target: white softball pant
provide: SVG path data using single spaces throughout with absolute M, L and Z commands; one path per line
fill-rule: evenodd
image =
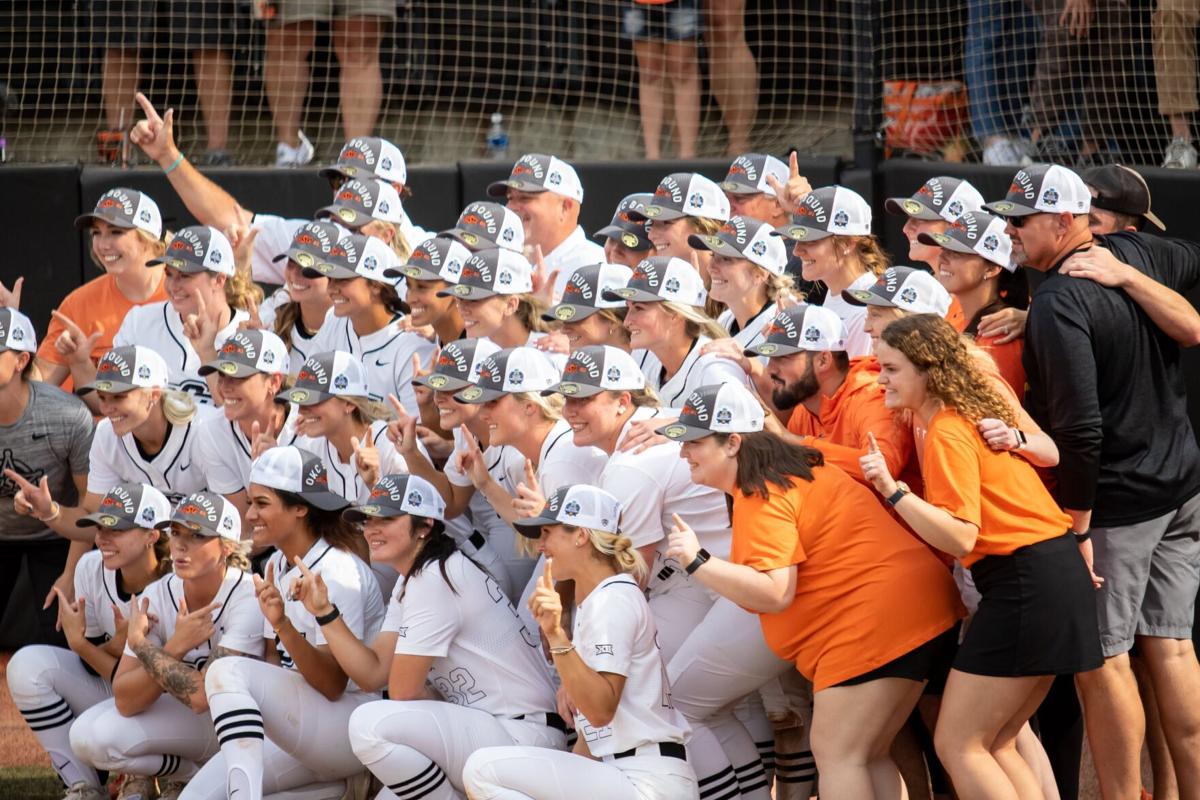
M 468 759 L 463 775 L 463 781 L 472 800 L 657 800 L 692 800 L 699 797 L 695 774 L 687 761 L 659 755 L 597 760 L 566 752 L 526 747 L 490 747 L 476 752 Z

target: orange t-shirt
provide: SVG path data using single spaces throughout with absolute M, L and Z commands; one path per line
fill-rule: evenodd
M 1000 374 L 1014 393 L 1018 402 L 1022 402 L 1026 386 L 1026 376 L 1022 361 L 1022 355 L 1024 344 L 1024 338 L 1020 337 L 1004 344 L 997 344 L 998 337 L 988 337 L 984 338 L 976 337 L 975 342 L 978 347 L 989 354 L 994 361 Z
M 978 349 L 975 365 L 980 371 L 993 390 L 997 391 L 1016 416 L 1017 427 L 1027 434 L 1039 433 L 1043 431 L 1024 408 L 1015 391 L 1002 376 L 996 363 L 984 350 Z M 927 432 L 925 425 L 916 414 L 911 414 L 911 423 L 917 459 L 924 473 L 924 451 Z
M 945 317 L 946 321 L 950 323 L 960 334 L 967 327 L 968 321 L 965 316 L 965 313 L 957 297 L 951 294 L 951 302 Z
M 106 351 L 112 348 L 113 338 L 129 310 L 135 306 L 167 300 L 165 281 L 161 283 L 153 295 L 140 303 L 129 300 L 119 289 L 113 276 L 104 274 L 71 291 L 59 306 L 58 311 L 76 323 L 84 333 L 89 335 L 95 331 L 98 324 L 103 328 L 103 334 L 99 337 L 91 354 L 93 361 L 98 361 Z M 65 365 L 65 361 L 55 348 L 54 343 L 65 328 L 60 322 L 52 317 L 37 353 L 38 357 L 58 365 Z M 66 379 L 63 387 L 70 390 L 70 378 Z
M 920 479 L 913 458 L 912 429 L 896 420 L 894 412 L 885 406 L 883 387 L 877 383 L 880 367 L 874 355 L 852 359 L 843 383 L 832 396 L 821 396 L 819 415 L 814 415 L 801 404 L 794 409 L 787 427 L 790 432 L 803 438 L 803 444 L 820 450 L 828 463 L 835 464 L 852 477 L 865 483 L 858 460 L 868 451 L 868 432 L 873 433 L 891 474 Z M 911 463 L 914 467 L 912 476 L 904 474 Z
M 1071 527 L 1072 520 L 1055 502 L 1031 465 L 1017 454 L 992 450 L 979 434 L 975 426 L 951 409 L 942 409 L 930 421 L 924 448 L 923 473 L 925 480 L 925 500 L 959 519 L 977 525 L 979 532 L 974 549 L 960 561 L 966 568 L 987 555 L 1006 555 L 1022 547 L 1061 536 Z
M 765 571 L 796 565 L 796 592 L 792 604 L 782 613 L 759 614 L 765 641 L 778 656 L 796 664 L 798 670 L 812 681 L 818 691 L 875 669 L 929 641 L 951 627 L 965 613 L 951 575 L 932 553 L 899 525 L 875 499 L 872 492 L 833 465 L 814 467 L 812 481 L 795 478 L 787 490 L 773 485 L 768 498 L 734 493 L 731 561 Z

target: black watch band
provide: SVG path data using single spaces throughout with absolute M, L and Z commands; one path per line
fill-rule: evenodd
M 909 490 L 899 485 L 894 493 L 886 498 L 886 501 L 889 505 L 894 507 L 903 497 L 909 494 Z
M 336 620 L 340 615 L 340 611 L 335 603 L 332 607 L 332 611 L 325 615 L 316 617 L 315 618 L 316 623 L 320 626 L 324 626 L 329 624 Z
M 688 575 L 692 575 L 698 568 L 709 560 L 711 556 L 707 550 L 702 547 L 697 553 L 694 559 L 685 567 L 685 571 Z
M 1069 532 L 1074 535 L 1076 543 L 1082 543 L 1091 539 L 1091 531 L 1081 532 L 1069 528 Z

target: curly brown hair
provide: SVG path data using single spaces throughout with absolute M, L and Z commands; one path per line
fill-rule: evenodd
M 885 328 L 881 338 L 889 346 L 901 352 L 927 378 L 926 391 L 973 424 L 985 418 L 996 418 L 1011 426 L 1016 425 L 1015 413 L 979 370 L 977 361 L 963 337 L 944 319 L 934 314 L 914 314 L 894 321 Z

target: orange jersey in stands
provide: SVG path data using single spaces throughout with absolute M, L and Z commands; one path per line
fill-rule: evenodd
M 925 500 L 959 519 L 977 526 L 979 531 L 974 549 L 960 560 L 967 568 L 987 555 L 1006 555 L 1020 548 L 1063 535 L 1071 527 L 1071 518 L 1059 508 L 1031 465 L 1017 454 L 991 450 L 975 427 L 951 408 L 936 413 L 928 426 L 922 470 L 925 481 Z
M 763 572 L 796 565 L 796 595 L 786 611 L 759 615 L 767 643 L 778 656 L 795 663 L 799 671 L 812 680 L 817 691 L 870 671 L 918 647 L 950 628 L 964 613 L 952 576 L 931 551 L 907 532 L 876 501 L 871 491 L 834 466 L 820 466 L 813 469 L 813 481 L 796 478 L 788 489 L 772 485 L 768 499 L 735 493 L 731 560 Z

